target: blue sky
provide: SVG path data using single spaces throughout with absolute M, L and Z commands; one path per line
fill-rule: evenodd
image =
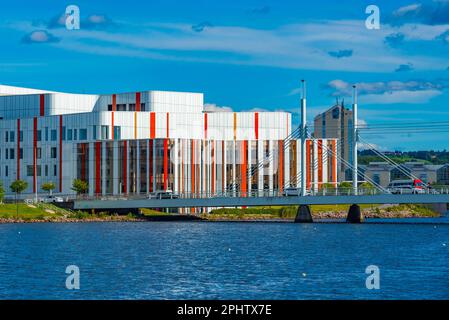
M 299 102 L 298 90 L 300 79 L 308 79 L 309 120 L 332 105 L 337 96 L 350 103 L 350 86 L 356 82 L 360 90 L 360 119 L 369 125 L 404 122 L 422 122 L 449 121 L 449 1 L 341 1 L 189 1 L 77 1 L 69 3 L 51 0 L 35 1 L 3 1 L 0 13 L 0 36 L 2 40 L 0 55 L 0 83 L 72 92 L 91 93 L 108 93 L 155 89 L 203 92 L 209 107 L 238 110 L 284 110 L 297 112 Z M 449 148 L 447 133 L 399 134 L 378 134 L 364 138 L 384 149 L 411 150 Z M 69 31 L 64 26 L 64 11 L 68 4 L 78 5 L 81 13 L 81 29 Z M 380 30 L 370 30 L 365 27 L 365 8 L 372 3 L 380 8 Z

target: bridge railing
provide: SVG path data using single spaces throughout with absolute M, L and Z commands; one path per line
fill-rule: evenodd
M 300 197 L 300 189 L 288 189 L 283 191 L 277 190 L 255 190 L 244 192 L 237 191 L 211 192 L 199 192 L 167 193 L 161 192 L 157 193 L 143 194 L 99 195 L 90 196 L 88 195 L 81 195 L 76 197 L 76 200 L 138 200 L 185 199 L 231 198 L 252 197 L 262 197 L 266 198 L 277 197 Z M 317 196 L 348 196 L 355 195 L 353 188 L 347 188 L 337 187 L 335 188 L 321 188 L 317 191 L 312 190 L 308 191 L 306 197 Z M 435 188 L 425 189 L 416 193 L 417 195 L 432 194 L 449 194 L 449 186 Z M 357 196 L 377 195 L 384 194 L 377 189 L 367 188 L 360 188 L 358 191 Z M 396 194 L 413 194 L 412 190 L 407 190 L 405 191 L 400 191 Z

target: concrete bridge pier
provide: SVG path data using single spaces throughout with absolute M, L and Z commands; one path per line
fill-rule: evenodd
M 346 222 L 351 223 L 362 223 L 364 219 L 359 205 L 355 204 L 354 204 L 350 206 L 346 221 Z
M 294 223 L 313 223 L 313 220 L 310 207 L 309 205 L 299 205 L 295 219 Z

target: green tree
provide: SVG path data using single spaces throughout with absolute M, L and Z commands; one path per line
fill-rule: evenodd
M 47 182 L 47 183 L 42 184 L 41 189 L 45 191 L 49 192 L 50 197 L 52 194 L 52 192 L 56 187 L 55 183 L 51 182 Z
M 88 192 L 88 184 L 87 182 L 80 179 L 74 179 L 73 181 L 71 190 L 75 191 L 77 195 L 83 194 Z
M 5 191 L 3 186 L 3 182 L 0 181 L 0 204 L 2 204 L 4 199 Z
M 27 189 L 28 185 L 29 184 L 25 181 L 21 180 L 15 180 L 15 181 L 11 183 L 10 187 L 11 191 L 15 193 L 16 211 L 16 216 L 18 219 L 18 198 L 19 194 L 20 194 Z
M 341 182 L 339 185 L 339 187 L 343 189 L 352 188 L 352 182 L 350 182 L 344 181 L 346 182 Z

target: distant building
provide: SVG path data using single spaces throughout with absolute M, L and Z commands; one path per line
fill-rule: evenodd
M 352 130 L 353 126 L 352 111 L 346 108 L 343 100 L 340 104 L 337 99 L 337 103 L 332 107 L 326 111 L 318 115 L 314 119 L 314 137 L 318 139 L 326 139 L 331 138 L 338 139 L 339 143 L 338 148 L 340 157 L 350 163 L 353 163 L 352 148 Z M 343 162 L 339 161 L 339 180 L 341 181 L 346 180 L 345 172 L 348 167 Z
M 381 186 L 386 187 L 391 181 L 409 179 L 413 176 L 425 182 L 433 184 L 435 183 L 440 184 L 449 184 L 449 164 L 441 165 L 431 165 L 420 162 L 408 162 L 396 166 L 386 162 L 371 162 L 366 168 L 364 172 L 365 176 Z

